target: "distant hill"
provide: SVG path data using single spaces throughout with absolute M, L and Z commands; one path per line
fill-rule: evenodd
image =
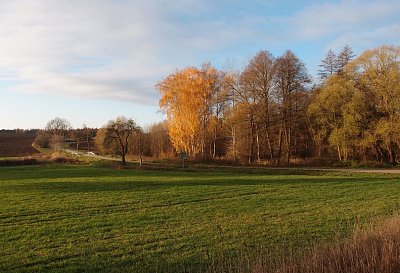
M 36 134 L 31 131 L 15 130 L 0 130 L 0 157 L 13 157 L 34 155 L 40 152 L 33 147 L 32 148 L 32 144 L 36 136 Z

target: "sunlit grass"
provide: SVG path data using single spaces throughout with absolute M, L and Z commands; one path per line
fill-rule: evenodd
M 400 207 L 400 181 L 396 176 L 384 175 L 342 174 L 247 174 L 235 172 L 175 172 L 120 170 L 82 166 L 35 166 L 27 167 L 0 168 L 0 271 L 33 272 L 44 270 L 71 272 L 177 272 L 189 267 L 195 272 L 219 255 L 229 255 L 242 251 L 250 252 L 262 248 L 278 253 L 290 248 L 295 251 L 317 242 L 330 240 L 351 231 L 355 222 L 371 221 L 398 211 Z

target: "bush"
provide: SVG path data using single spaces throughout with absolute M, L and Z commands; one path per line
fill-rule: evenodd
M 44 148 L 49 148 L 50 141 L 50 137 L 46 132 L 40 131 L 37 135 L 34 141 L 34 144 L 39 147 Z
M 39 161 L 35 158 L 24 158 L 22 159 L 12 159 L 0 160 L 0 166 L 12 166 L 29 165 L 34 165 L 43 163 Z

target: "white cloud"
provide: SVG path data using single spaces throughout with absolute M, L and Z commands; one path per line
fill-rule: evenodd
M 399 28 L 396 11 L 400 10 L 400 1 L 344 1 L 309 4 L 288 16 L 273 15 L 267 12 L 282 2 L 254 0 L 251 6 L 265 9 L 266 13 L 244 9 L 251 3 L 241 1 L 163 0 L 140 1 L 136 0 L 1 0 L 0 8 L 0 81 L 13 81 L 17 83 L 5 89 L 17 92 L 44 92 L 90 98 L 121 100 L 144 104 L 157 104 L 158 94 L 154 87 L 155 83 L 179 66 L 197 64 L 218 53 L 242 47 L 251 44 L 267 50 L 273 44 L 295 50 L 291 45 L 295 43 L 312 41 L 330 37 L 329 46 L 348 44 L 352 45 L 358 41 L 366 42 L 393 39 Z M 392 17 L 392 22 L 384 22 Z
M 369 44 L 375 44 L 381 40 L 387 40 L 393 37 L 392 33 L 383 33 L 380 29 L 389 27 L 397 29 L 400 25 L 400 21 L 398 18 L 398 12 L 400 9 L 400 2 L 391 0 L 387 1 L 362 1 L 343 0 L 336 2 L 328 2 L 312 5 L 299 11 L 290 18 L 281 18 L 278 20 L 285 20 L 288 24 L 292 26 L 288 32 L 289 36 L 294 39 L 317 41 L 324 38 L 332 39 L 327 46 L 340 47 L 346 44 L 356 44 L 365 42 L 366 36 L 369 36 Z
M 174 50 L 172 40 L 176 40 L 180 35 L 176 25 L 170 23 L 167 18 L 184 8 L 200 8 L 200 4 L 193 1 L 190 6 L 182 4 L 185 1 L 173 1 L 168 5 L 162 5 L 163 1 L 153 1 L 152 5 L 144 1 L 83 1 L 79 0 L 67 1 L 43 1 L 39 0 L 19 1 L 3 1 L 0 5 L 0 36 L 3 40 L 0 44 L 0 80 L 16 80 L 19 84 L 12 86 L 10 90 L 24 92 L 43 92 L 56 93 L 93 98 L 106 98 L 144 103 L 154 103 L 157 96 L 154 86 L 161 76 L 172 70 L 171 66 L 163 64 L 163 51 Z

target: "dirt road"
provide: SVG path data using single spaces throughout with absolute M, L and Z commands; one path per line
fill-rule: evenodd
M 269 169 L 274 170 L 311 171 L 336 172 L 360 173 L 383 174 L 400 174 L 400 169 L 395 168 L 391 169 L 365 169 L 343 168 L 321 168 L 315 167 L 317 168 L 311 167 L 263 167 L 257 166 L 253 167 L 243 166 L 217 166 L 220 168 L 227 168 L 250 169 L 263 169 L 267 170 Z M 105 156 L 95 155 L 97 154 L 83 152 L 70 149 L 67 149 L 66 152 L 71 154 L 90 157 L 98 159 L 114 161 L 119 161 L 122 159 L 118 158 Z M 144 162 L 144 164 L 149 165 L 160 165 L 164 163 Z M 137 160 L 133 161 L 134 160 L 126 160 L 126 162 L 135 163 L 139 162 Z M 204 167 L 207 168 L 206 164 Z M 217 167 L 215 166 L 209 166 L 212 167 Z

